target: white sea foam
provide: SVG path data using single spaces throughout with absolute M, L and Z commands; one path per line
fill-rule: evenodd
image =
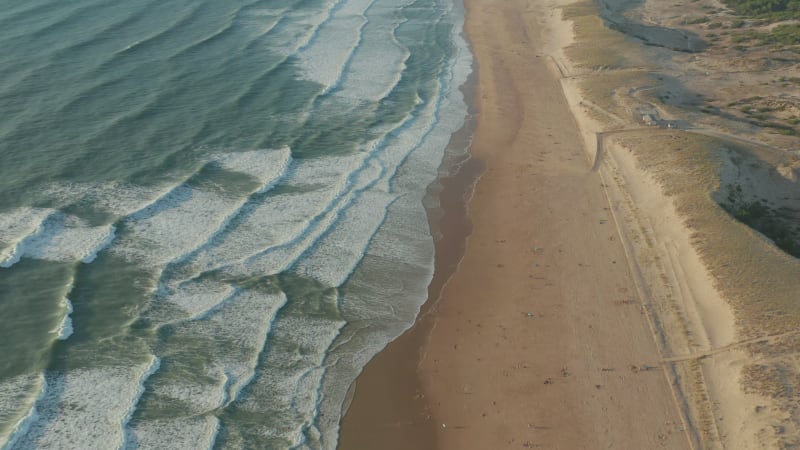
M 341 409 L 352 380 L 371 357 L 389 340 L 400 334 L 412 321 L 425 298 L 427 282 L 432 274 L 433 248 L 429 238 L 425 238 L 427 225 L 421 206 L 422 193 L 418 188 L 433 180 L 437 172 L 437 162 L 451 135 L 461 125 L 466 109 L 461 94 L 455 89 L 464 82 L 471 69 L 471 57 L 466 43 L 459 34 L 463 28 L 463 5 L 458 1 L 454 6 L 456 13 L 449 15 L 454 21 L 453 38 L 458 48 L 450 72 L 440 79 L 445 90 L 439 111 L 434 118 L 436 125 L 425 137 L 419 150 L 409 153 L 406 161 L 391 181 L 393 192 L 406 193 L 390 206 L 385 223 L 378 231 L 368 250 L 369 261 L 350 284 L 350 293 L 342 299 L 342 306 L 348 313 L 347 317 L 355 321 L 382 325 L 361 330 L 352 329 L 338 339 L 328 357 L 328 371 L 323 379 L 322 389 L 325 393 L 318 408 L 322 416 L 316 421 L 321 433 L 321 444 L 310 444 L 307 448 L 335 449 L 337 445 L 339 420 Z M 418 130 L 410 129 L 403 132 L 399 139 L 409 144 L 420 140 Z M 390 276 L 392 270 L 405 274 L 401 279 L 398 274 Z
M 69 338 L 72 334 L 74 330 L 73 329 L 71 316 L 70 316 L 73 311 L 72 304 L 69 299 L 65 297 L 62 302 L 62 306 L 63 306 L 65 310 L 63 319 L 58 328 L 54 331 L 57 335 L 57 339 L 61 340 L 65 340 Z
M 302 75 L 308 79 L 324 86 L 326 91 L 336 86 L 344 70 L 350 55 L 356 47 L 360 39 L 360 31 L 366 23 L 366 19 L 359 14 L 341 18 L 325 27 L 313 44 L 298 54 L 298 58 L 302 61 L 303 70 Z
M 185 417 L 136 422 L 128 437 L 127 448 L 143 450 L 162 450 L 166 448 L 199 450 L 212 448 L 219 429 L 219 421 L 213 414 L 194 417 Z
M 385 97 L 400 80 L 405 67 L 405 63 L 410 55 L 409 51 L 398 42 L 394 35 L 394 31 L 401 22 L 397 16 L 397 9 L 411 3 L 384 5 L 379 0 L 366 12 L 370 22 L 364 27 L 361 45 L 356 49 L 351 58 L 345 76 L 346 80 L 334 94 L 338 97 L 344 97 L 364 100 L 377 101 Z
M 300 448 L 334 448 L 341 404 L 350 381 L 372 355 L 413 321 L 432 271 L 432 245 L 421 203 L 425 185 L 433 179 L 444 147 L 464 116 L 457 87 L 469 69 L 468 56 L 460 55 L 451 74 L 440 78 L 442 92 L 427 92 L 428 103 L 415 109 L 401 124 L 385 125 L 386 137 L 368 143 L 355 155 L 292 160 L 288 149 L 214 154 L 196 164 L 213 163 L 227 171 L 241 172 L 260 180 L 265 191 L 279 182 L 282 189 L 266 195 L 224 194 L 224 186 L 206 187 L 196 179 L 148 188 L 112 183 L 94 186 L 61 186 L 64 204 L 89 205 L 123 219 L 116 241 L 112 228 L 104 240 L 92 241 L 89 232 L 53 232 L 71 243 L 57 246 L 80 248 L 111 245 L 113 251 L 149 268 L 161 271 L 161 298 L 186 312 L 169 318 L 171 337 L 155 346 L 174 362 L 148 381 L 146 393 L 186 407 L 185 413 L 150 420 L 146 413 L 127 424 L 153 366 L 88 368 L 48 375 L 48 388 L 38 401 L 38 415 L 31 415 L 12 448 L 57 445 L 85 448 L 101 447 L 96 438 L 103 435 L 102 447 L 126 444 L 133 448 L 211 448 L 220 425 L 215 416 L 228 405 L 276 420 L 241 433 L 284 438 Z M 334 95 L 360 101 L 382 99 L 397 82 L 409 53 L 391 36 L 398 20 L 391 17 L 393 5 L 368 7 L 368 0 L 351 0 L 328 14 L 334 3 L 308 5 L 285 14 L 288 22 L 276 27 L 274 17 L 265 22 L 268 39 L 289 54 L 302 47 L 298 66 L 308 66 L 306 77 L 336 88 Z M 265 275 L 282 272 L 290 266 L 298 274 L 335 287 L 351 279 L 341 299 L 312 300 L 293 298 L 291 308 L 277 313 L 286 300 L 281 294 L 267 295 L 252 288 L 230 285 L 232 279 L 256 282 Z M 4 227 L 0 214 L 0 264 L 26 253 L 40 230 L 50 229 L 45 220 L 57 211 L 44 210 L 40 219 L 31 211 L 22 225 Z M 376 331 L 355 332 L 337 341 L 346 319 L 370 324 Z M 178 344 L 193 341 L 209 363 L 181 354 Z M 202 364 L 197 381 L 169 371 L 171 367 L 179 371 Z M 76 260 L 90 261 L 97 252 L 64 251 Z M 86 223 L 64 224 L 63 228 L 92 229 Z M 233 437 L 239 424 L 233 419 L 225 424 Z M 225 267 L 225 271 L 192 278 L 202 272 Z M 42 248 L 61 241 L 49 237 Z M 31 254 L 57 251 L 30 249 Z M 358 265 L 366 257 L 371 267 Z M 437 94 L 447 97 L 439 104 Z
M 347 0 L 329 0 L 321 5 L 320 9 L 302 8 L 291 9 L 284 14 L 280 29 L 270 33 L 270 41 L 273 45 L 270 49 L 285 56 L 293 55 L 300 49 L 305 48 L 315 36 L 321 25 L 325 23 L 336 6 Z
M 273 334 L 279 337 L 271 348 L 264 365 L 269 368 L 249 385 L 246 396 L 237 403 L 237 407 L 247 411 L 268 415 L 273 421 L 269 430 L 254 430 L 266 436 L 279 436 L 296 446 L 302 442 L 304 430 L 314 427 L 320 392 L 320 380 L 324 373 L 324 362 L 328 348 L 338 334 L 345 322 L 310 315 L 306 316 L 286 316 L 275 322 Z
M 207 313 L 221 304 L 234 293 L 234 288 L 229 284 L 211 280 L 198 280 L 194 279 L 181 284 L 172 292 L 163 299 L 176 305 L 186 312 L 189 318 L 197 318 Z
M 124 425 L 141 392 L 141 381 L 152 369 L 154 361 L 131 367 L 122 366 L 85 369 L 73 369 L 68 372 L 46 373 L 46 384 L 36 404 L 36 415 L 32 417 L 23 433 L 15 437 L 10 449 L 50 448 L 106 449 L 121 447 L 124 441 Z
M 109 245 L 114 238 L 115 229 L 113 225 L 108 225 L 92 227 L 79 218 L 61 213 L 53 213 L 42 225 L 38 232 L 25 239 L 20 245 L 24 250 L 24 255 L 31 258 L 65 262 L 78 260 L 89 263 L 96 258 L 97 253 Z
M 175 188 L 168 194 L 149 206 L 125 219 L 126 234 L 120 238 L 110 250 L 132 260 L 145 262 L 155 265 L 163 265 L 178 257 L 186 254 L 200 245 L 222 225 L 229 210 L 232 199 L 226 198 L 219 194 L 182 185 Z
M 217 383 L 201 383 L 189 381 L 166 381 L 154 380 L 149 387 L 147 394 L 172 401 L 179 402 L 182 409 L 186 409 L 190 415 L 201 415 L 215 410 L 223 405 L 226 399 L 225 390 L 228 380 L 225 370 L 221 365 L 215 365 L 204 372 L 208 379 L 214 379 Z
M 27 207 L 17 208 L 0 213 L 0 241 L 6 243 L 10 243 L 18 241 L 35 231 L 41 223 L 48 215 L 52 213 L 50 209 Z
M 43 194 L 49 199 L 53 200 L 62 205 L 74 204 L 89 207 L 103 211 L 117 217 L 122 217 L 144 208 L 158 198 L 171 190 L 174 185 L 143 186 L 120 182 L 92 183 L 63 182 L 47 185 L 43 190 Z
M 292 159 L 290 149 L 288 147 L 278 150 L 262 150 L 239 152 L 234 152 L 217 155 L 212 159 L 225 169 L 228 170 L 247 174 L 261 181 L 264 186 L 261 190 L 263 191 L 267 190 L 274 185 L 286 171 Z
M 35 214 L 28 216 L 34 221 L 29 223 L 28 229 L 33 229 L 32 232 L 17 242 L 13 252 L 7 254 L 0 267 L 9 267 L 23 257 L 63 262 L 80 261 L 88 263 L 94 260 L 98 252 L 105 248 L 113 241 L 115 229 L 112 225 L 96 226 L 90 226 L 80 218 L 62 213 L 55 210 L 45 210 L 49 212 L 36 229 L 33 225 L 40 215 Z
M 323 210 L 334 194 L 323 189 L 310 192 L 300 193 L 289 193 L 268 197 L 257 204 L 246 205 L 243 209 L 243 217 L 211 246 L 205 248 L 193 256 L 191 263 L 199 270 L 209 270 L 226 265 L 237 263 L 254 255 L 286 244 L 303 234 L 309 225 L 309 220 Z M 290 264 L 290 256 L 282 258 L 277 258 L 269 268 L 265 267 L 264 274 L 273 274 Z
M 44 377 L 41 373 L 14 376 L 0 382 L 0 448 L 4 448 L 6 444 L 14 444 L 13 436 L 25 432 L 27 425 L 35 414 L 34 405 L 44 384 Z
M 184 380 L 180 377 L 169 376 L 169 367 L 163 377 L 153 379 L 149 386 L 148 395 L 179 402 L 178 417 L 184 416 L 199 417 L 210 415 L 234 401 L 243 387 L 253 380 L 258 360 L 277 312 L 286 303 L 286 297 L 282 293 L 266 294 L 253 290 L 240 290 L 224 303 L 201 319 L 185 321 L 176 325 L 175 333 L 180 339 L 205 340 L 216 343 L 203 350 L 213 356 L 214 365 L 204 371 L 203 383 Z M 146 448 L 165 448 L 174 447 L 173 442 L 192 442 L 193 436 L 199 432 L 197 423 L 186 428 L 171 428 L 189 419 L 179 419 L 175 421 L 158 421 L 139 420 L 133 426 L 132 435 L 134 440 L 146 444 Z M 170 367 L 193 367 L 195 355 L 191 352 L 183 353 L 178 352 L 170 356 Z M 213 442 L 213 433 L 203 432 L 204 442 Z M 169 427 L 169 434 L 159 434 L 165 427 Z
M 342 4 L 333 11 L 331 19 L 320 26 L 316 34 L 309 44 L 300 50 L 296 56 L 300 60 L 303 69 L 302 76 L 325 86 L 326 90 L 335 86 L 342 75 L 351 56 L 361 41 L 361 32 L 368 19 L 363 15 L 374 0 L 349 0 Z
M 310 242 L 302 238 L 306 234 L 314 231 L 319 225 L 314 219 L 323 220 L 326 212 L 346 189 L 349 173 L 363 162 L 363 155 L 341 156 L 294 161 L 281 184 L 296 191 L 266 197 L 257 203 L 245 204 L 235 224 L 231 227 L 211 245 L 194 254 L 191 263 L 199 270 L 209 270 L 231 264 L 237 264 L 255 256 L 263 261 L 257 269 L 251 266 L 252 261 L 238 268 L 234 273 L 249 273 L 256 271 L 265 274 L 273 274 L 284 270 L 304 251 Z
M 229 343 L 225 347 L 231 350 L 217 356 L 223 364 L 227 380 L 227 403 L 235 400 L 242 388 L 252 379 L 259 355 L 265 343 L 276 313 L 286 302 L 285 294 L 263 294 L 253 290 L 241 290 L 206 320 L 186 324 L 196 332 Z
M 313 278 L 330 286 L 339 286 L 343 284 L 361 260 L 372 237 L 384 219 L 386 209 L 393 199 L 392 195 L 378 191 L 368 191 L 360 196 L 341 214 L 335 227 L 320 240 L 315 245 L 311 251 L 296 265 L 294 270 L 303 275 Z
M 0 267 L 9 267 L 19 261 L 23 254 L 20 244 L 27 237 L 37 232 L 42 223 L 53 211 L 49 209 L 25 207 L 26 208 L 18 208 L 0 213 Z
M 261 180 L 261 187 L 249 194 L 237 198 L 183 184 L 125 219 L 126 235 L 112 250 L 132 260 L 145 261 L 153 265 L 162 265 L 189 257 L 194 253 L 205 251 L 214 239 L 225 239 L 220 235 L 241 212 L 252 194 L 269 189 L 284 175 L 291 163 L 291 151 L 287 148 L 279 150 L 264 150 L 248 152 L 238 152 L 216 155 L 212 160 L 227 170 L 245 173 Z

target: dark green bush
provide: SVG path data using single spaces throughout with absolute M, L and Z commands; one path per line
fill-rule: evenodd
M 739 14 L 745 16 L 769 18 L 773 20 L 783 20 L 795 18 L 800 18 L 800 0 L 723 0 L 727 5 Z

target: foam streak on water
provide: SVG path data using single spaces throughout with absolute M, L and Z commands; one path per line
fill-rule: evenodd
M 132 367 L 110 367 L 103 369 L 73 370 L 68 373 L 52 373 L 47 375 L 42 393 L 34 408 L 34 412 L 22 433 L 16 436 L 10 448 L 18 449 L 66 447 L 71 448 L 94 449 L 121 448 L 124 440 L 124 425 L 130 413 L 130 409 L 141 394 L 141 380 L 158 364 L 156 359 L 148 363 Z
M 157 1 L 36 0 L 31 4 L 1 10 L 0 85 L 0 169 L 0 353 L 10 355 L 0 362 L 0 445 L 12 449 L 45 448 L 226 448 L 335 449 L 345 393 L 368 359 L 411 324 L 425 298 L 433 267 L 433 245 L 422 200 L 438 171 L 450 137 L 462 124 L 466 110 L 459 89 L 470 69 L 470 55 L 460 35 L 464 10 L 457 0 L 175 0 Z

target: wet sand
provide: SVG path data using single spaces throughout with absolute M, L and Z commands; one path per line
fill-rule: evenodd
M 681 396 L 676 392 L 664 367 L 640 293 L 599 174 L 591 171 L 591 162 L 554 70 L 542 47 L 553 39 L 555 21 L 545 19 L 553 6 L 521 0 L 472 2 L 468 1 L 467 32 L 479 66 L 477 105 L 479 117 L 471 155 L 486 168 L 467 207 L 471 231 L 459 266 L 436 296 L 447 274 L 437 261 L 437 283 L 418 323 L 373 360 L 358 379 L 353 401 L 343 423 L 340 449 L 635 448 L 691 448 L 693 440 L 681 414 Z M 458 241 L 470 227 L 460 221 L 442 225 L 443 234 Z

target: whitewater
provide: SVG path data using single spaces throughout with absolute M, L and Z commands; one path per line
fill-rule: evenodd
M 169 0 L 165 1 L 33 0 L 0 8 L 0 209 L 0 448 L 140 449 L 189 448 L 335 449 L 347 393 L 360 370 L 383 347 L 412 324 L 425 298 L 433 270 L 434 242 L 425 209 L 437 207 L 430 186 L 468 151 L 448 144 L 452 134 L 464 125 L 467 110 L 461 90 L 473 63 L 462 33 L 464 10 L 460 0 Z

